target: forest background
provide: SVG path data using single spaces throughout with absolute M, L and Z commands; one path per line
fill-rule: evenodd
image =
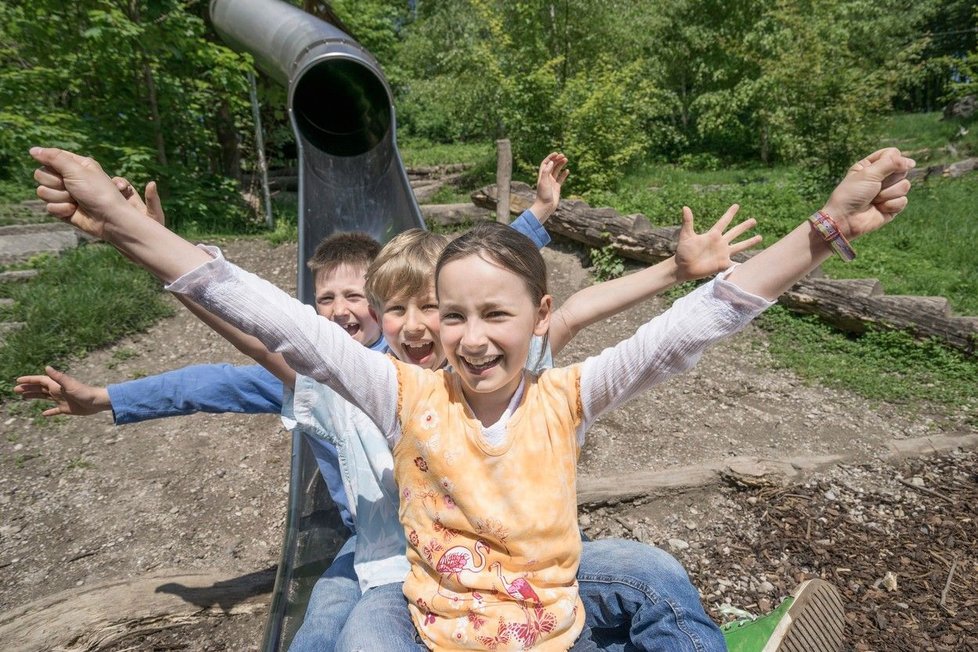
M 770 243 L 804 217 L 852 161 L 882 145 L 899 145 L 925 165 L 971 156 L 978 145 L 970 116 L 943 117 L 944 107 L 978 92 L 978 1 L 926 0 L 910 4 L 893 0 L 677 0 L 655 3 L 619 0 L 399 0 L 307 0 L 294 3 L 339 25 L 378 57 L 395 96 L 401 151 L 407 163 L 470 162 L 467 180 L 474 185 L 492 180 L 495 138 L 511 139 L 517 170 L 528 177 L 543 154 L 558 148 L 570 156 L 573 177 L 566 190 L 593 203 L 646 214 L 656 224 L 674 224 L 684 203 L 706 221 L 736 201 L 759 222 Z M 0 5 L 0 203 L 32 196 L 30 145 L 43 144 L 85 152 L 139 185 L 159 179 L 170 226 L 190 236 L 262 233 L 265 223 L 242 198 L 242 190 L 258 194 L 257 158 L 249 91 L 250 57 L 224 47 L 208 22 L 206 0 L 9 0 Z M 896 226 L 866 240 L 854 265 L 829 264 L 830 275 L 880 277 L 888 293 L 945 295 L 960 314 L 978 315 L 978 227 L 974 218 L 977 183 L 970 179 L 917 183 L 911 207 Z M 890 378 L 904 373 L 906 364 L 923 365 L 932 377 L 961 379 L 961 392 L 972 395 L 978 375 L 974 361 L 894 334 L 839 338 L 833 348 L 868 345 Z M 49 349 L 40 346 L 36 328 L 31 327 L 31 344 L 0 346 L 0 389 L 15 375 L 72 356 L 119 335 L 89 333 L 65 345 L 67 324 L 94 319 L 94 296 L 85 317 L 60 318 Z M 295 146 L 286 113 L 285 90 L 259 74 L 257 86 L 267 156 L 272 167 L 295 168 Z M 823 375 L 839 365 L 825 355 L 826 339 L 838 335 L 775 311 L 766 322 L 790 342 L 814 340 L 821 351 L 802 355 L 807 366 L 823 360 Z M 115 299 L 110 315 L 121 328 L 138 328 L 155 314 L 142 298 L 133 300 L 131 321 Z M 15 295 L 15 319 L 44 323 L 30 308 L 33 290 L 0 290 L 0 296 Z M 866 391 L 927 392 L 918 375 L 902 391 L 880 381 L 879 366 L 866 373 Z M 278 237 L 289 237 L 295 220 L 295 203 L 278 201 Z M 61 281 L 72 273 L 63 269 L 48 272 Z M 31 262 L 41 268 L 63 263 Z

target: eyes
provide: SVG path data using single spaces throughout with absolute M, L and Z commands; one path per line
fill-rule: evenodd
M 388 304 L 384 309 L 384 314 L 399 317 L 404 316 L 407 311 L 407 306 L 403 304 Z M 438 313 L 438 303 L 429 302 L 420 306 L 420 310 L 426 314 Z
M 366 298 L 364 294 L 358 293 L 351 293 L 342 295 L 345 300 L 350 303 L 358 303 L 364 301 Z M 336 298 L 336 294 L 328 293 L 317 298 L 317 303 L 320 305 L 327 306 L 332 304 Z
M 499 309 L 489 310 L 482 314 L 482 319 L 493 322 L 503 321 L 513 316 L 511 312 Z M 450 311 L 445 313 L 441 316 L 441 323 L 452 324 L 462 323 L 465 319 L 463 315 L 459 312 Z

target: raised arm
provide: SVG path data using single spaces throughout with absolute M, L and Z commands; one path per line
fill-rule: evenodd
M 759 243 L 762 237 L 758 235 L 740 242 L 733 242 L 757 223 L 752 217 L 726 230 L 740 208 L 733 204 L 710 229 L 702 234 L 695 233 L 692 211 L 687 207 L 683 207 L 683 223 L 680 231 L 676 254 L 662 262 L 627 276 L 591 286 L 572 295 L 553 315 L 549 335 L 554 356 L 583 328 L 627 309 L 679 283 L 711 276 L 733 265 L 732 256 Z
M 323 382 L 369 415 L 393 442 L 397 432 L 397 380 L 393 363 L 385 356 L 357 344 L 340 326 L 318 316 L 312 307 L 303 304 L 272 285 L 226 262 L 218 251 L 198 248 L 154 221 L 147 219 L 127 203 L 96 162 L 61 150 L 35 148 L 30 153 L 45 166 L 35 171 L 39 197 L 48 203 L 48 211 L 91 235 L 104 239 L 170 285 L 172 291 L 186 294 L 194 301 L 247 334 L 256 336 L 267 349 L 282 353 L 287 363 L 297 372 Z
M 792 285 L 832 251 L 821 237 L 810 239 L 811 226 L 806 222 L 776 244 L 729 272 L 726 278 L 719 277 L 679 300 L 666 312 L 640 328 L 635 335 L 583 363 L 581 389 L 586 424 L 645 389 L 693 366 L 709 345 L 736 332 L 773 302 L 780 292 Z M 845 232 L 854 237 L 879 228 L 906 206 L 906 194 L 910 187 L 904 176 L 914 163 L 895 150 L 880 150 L 854 166 L 833 193 L 825 209 L 844 225 Z
M 246 334 L 183 295 L 176 295 L 177 299 L 193 314 L 201 321 L 243 353 L 254 360 L 287 387 L 294 388 L 295 382 L 295 373 L 280 354 L 270 352 L 257 338 Z M 162 225 L 166 224 L 165 214 L 156 183 L 152 181 L 147 184 L 145 191 L 145 201 L 127 180 L 121 177 L 114 177 L 113 181 L 130 204 L 146 216 Z
M 906 195 L 911 186 L 905 175 L 916 165 L 914 161 L 902 155 L 898 149 L 889 148 L 879 150 L 854 164 L 820 211 L 831 218 L 848 240 L 853 240 L 882 227 L 907 206 Z M 735 269 L 728 279 L 744 290 L 772 300 L 779 296 L 833 254 L 831 246 L 806 220 L 785 237 Z

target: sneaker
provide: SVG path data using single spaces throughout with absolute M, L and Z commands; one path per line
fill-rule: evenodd
M 770 614 L 750 620 L 734 621 L 720 626 L 730 652 L 840 652 L 844 642 L 845 623 L 843 603 L 838 592 L 831 583 L 817 579 L 804 581 Z

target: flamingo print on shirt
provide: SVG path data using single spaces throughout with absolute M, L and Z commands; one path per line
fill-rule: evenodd
M 465 546 L 454 546 L 446 550 L 439 559 L 436 565 L 436 570 L 441 576 L 438 589 L 438 594 L 455 602 L 459 600 L 457 596 L 447 596 L 440 591 L 444 580 L 450 579 L 454 576 L 456 581 L 461 584 L 460 572 L 480 573 L 486 566 L 486 556 L 489 552 L 489 546 L 481 539 L 475 542 L 475 554 Z M 475 556 L 479 556 L 479 561 L 475 562 Z

